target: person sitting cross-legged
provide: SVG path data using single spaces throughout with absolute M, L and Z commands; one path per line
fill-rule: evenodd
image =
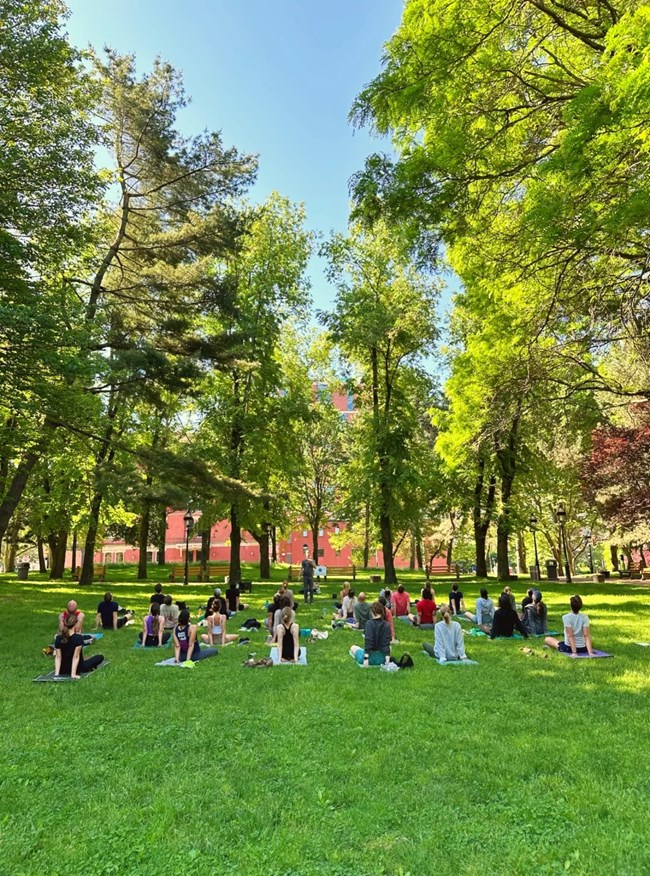
M 417 617 L 411 619 L 419 626 L 432 626 L 435 622 L 435 616 L 437 611 L 437 607 L 435 602 L 433 590 L 428 585 L 423 588 L 422 592 L 421 599 L 416 602 Z
M 358 629 L 365 631 L 365 627 L 371 616 L 371 607 L 367 600 L 365 592 L 360 592 L 359 595 L 358 600 L 354 608 L 354 614 L 355 622 L 353 626 Z
M 128 624 L 132 619 L 132 612 L 127 612 L 122 617 L 118 617 L 119 607 L 118 603 L 113 598 L 111 593 L 107 591 L 104 595 L 103 601 L 98 604 L 95 622 L 95 630 L 99 629 L 100 624 L 104 630 L 116 630 Z
M 66 622 L 69 615 L 74 615 L 75 619 L 75 624 L 74 629 L 76 633 L 82 633 L 85 616 L 84 612 L 78 609 L 77 602 L 74 600 L 70 600 L 65 610 L 59 614 L 59 620 L 58 631 L 63 633 L 63 630 L 67 628 Z
M 220 602 L 215 600 L 206 618 L 207 622 L 207 634 L 202 634 L 201 638 L 203 642 L 212 646 L 217 642 L 224 646 L 238 638 L 236 634 L 227 634 L 226 629 L 228 617 L 226 613 L 220 613 Z
M 539 636 L 548 634 L 547 619 L 547 607 L 543 600 L 542 593 L 537 589 L 533 590 L 532 603 L 526 605 L 524 609 L 522 621 L 524 626 L 530 634 Z
M 364 649 L 356 645 L 351 646 L 349 653 L 359 664 L 364 664 L 367 658 L 368 665 L 382 665 L 390 655 L 391 637 L 391 630 L 386 618 L 386 607 L 378 601 L 371 606 L 371 618 L 366 624 L 365 628 Z
M 172 596 L 168 594 L 164 596 L 164 601 L 160 607 L 160 613 L 164 620 L 165 629 L 172 630 L 177 624 L 180 611 L 181 610 L 178 605 L 173 603 Z
M 152 603 L 150 606 L 150 613 L 143 620 L 143 628 L 139 640 L 141 643 L 142 647 L 161 647 L 169 641 L 171 633 L 164 631 L 164 619 L 160 612 L 160 603 Z
M 448 604 L 443 603 L 438 610 L 442 620 L 435 625 L 434 644 L 423 642 L 423 649 L 431 656 L 442 662 L 461 660 L 467 660 L 464 646 L 463 631 L 459 623 L 451 620 L 451 610 Z
M 495 611 L 492 626 L 489 633 L 490 638 L 507 638 L 511 637 L 516 629 L 524 638 L 528 638 L 528 633 L 522 624 L 517 611 L 513 609 L 509 593 L 503 592 L 499 598 L 499 608 Z

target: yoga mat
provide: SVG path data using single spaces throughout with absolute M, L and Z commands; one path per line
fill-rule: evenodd
M 593 655 L 589 655 L 588 653 L 579 653 L 575 655 L 561 651 L 557 652 L 573 659 L 588 658 L 586 659 L 599 658 L 607 658 L 615 656 L 609 653 L 594 649 Z
M 142 646 L 141 640 L 137 640 L 132 647 L 132 650 L 143 650 L 151 652 L 158 650 L 158 646 Z M 171 638 L 164 644 L 162 646 L 163 650 L 171 647 L 173 641 L 173 637 L 169 637 Z
M 34 682 L 46 683 L 49 682 L 58 683 L 76 681 L 69 675 L 64 675 L 56 676 L 53 669 L 51 672 L 45 675 L 40 675 L 33 679 Z M 94 674 L 108 665 L 108 661 L 104 661 L 99 667 L 91 672 L 81 674 L 79 680 L 82 680 Z
M 557 636 L 561 634 L 557 631 L 552 630 L 545 633 L 535 634 L 530 634 L 529 632 L 529 637 L 540 638 L 542 638 L 548 636 Z
M 274 666 L 279 665 L 297 665 L 295 664 L 285 663 L 281 663 L 279 657 L 277 647 L 274 646 L 270 652 L 270 656 L 273 661 Z M 306 649 L 303 647 L 300 648 L 298 665 L 307 665 Z
M 474 665 L 478 665 L 478 662 L 469 659 L 465 660 L 441 661 L 436 658 L 436 664 L 443 666 L 453 666 Z
M 180 668 L 194 668 L 196 665 L 196 663 L 192 661 L 187 661 L 179 663 L 176 663 L 175 658 L 170 658 L 158 662 L 153 665 L 158 666 L 172 666 Z

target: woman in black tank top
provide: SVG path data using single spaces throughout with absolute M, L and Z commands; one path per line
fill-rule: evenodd
M 277 629 L 277 641 L 278 653 L 280 657 L 280 662 L 292 662 L 297 663 L 300 655 L 299 640 L 299 629 L 298 624 L 292 621 L 292 611 L 290 607 L 286 606 L 282 609 L 281 618 L 281 622 Z

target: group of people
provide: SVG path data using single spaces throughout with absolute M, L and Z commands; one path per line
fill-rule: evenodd
M 384 588 L 375 602 L 369 603 L 365 592 L 356 593 L 346 581 L 339 595 L 335 618 L 345 620 L 364 633 L 364 647 L 353 645 L 349 651 L 358 663 L 377 665 L 390 659 L 391 645 L 396 643 L 393 617 L 404 618 L 415 626 L 434 630 L 434 643 L 423 642 L 424 650 L 439 661 L 466 660 L 463 629 L 454 618 L 462 614 L 490 637 L 511 637 L 517 630 L 525 639 L 530 635 L 544 635 L 547 646 L 572 655 L 593 654 L 588 616 L 582 612 L 582 598 L 576 594 L 570 598 L 571 611 L 563 616 L 564 639 L 560 640 L 547 635 L 547 608 L 538 589 L 530 588 L 519 609 L 510 587 L 503 587 L 496 610 L 486 588 L 481 588 L 474 613 L 466 611 L 463 594 L 456 582 L 452 586 L 448 601 L 437 606 L 433 589 L 427 582 L 414 606 L 403 584 L 394 591 Z M 205 659 L 217 654 L 216 644 L 224 646 L 236 640 L 237 634 L 227 634 L 227 622 L 232 613 L 243 608 L 237 588 L 229 588 L 224 598 L 219 587 L 208 600 L 199 623 L 191 623 L 190 612 L 183 601 L 174 602 L 171 595 L 163 593 L 161 584 L 157 584 L 150 600 L 149 610 L 143 620 L 138 642 L 143 647 L 164 647 L 173 636 L 174 658 L 177 663 Z M 76 678 L 99 667 L 105 659 L 100 653 L 86 659 L 83 655 L 85 614 L 72 599 L 59 617 L 58 633 L 55 639 L 55 674 Z M 300 656 L 299 627 L 295 619 L 297 604 L 286 580 L 268 604 L 265 623 L 269 634 L 268 644 L 277 645 L 279 661 L 298 663 Z M 116 630 L 133 622 L 133 612 L 119 606 L 108 590 L 96 610 L 95 629 Z M 199 634 L 199 627 L 205 627 L 207 632 Z

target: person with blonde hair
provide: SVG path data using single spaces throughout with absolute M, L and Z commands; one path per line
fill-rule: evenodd
M 423 649 L 440 662 L 463 660 L 467 659 L 464 646 L 463 632 L 459 622 L 451 620 L 451 610 L 448 604 L 444 603 L 439 606 L 439 614 L 442 620 L 436 624 L 434 630 L 434 644 L 423 642 Z
M 298 625 L 294 620 L 294 613 L 289 605 L 285 605 L 281 611 L 281 622 L 278 626 L 276 632 L 278 653 L 280 662 L 287 663 L 298 663 L 300 655 L 299 638 L 299 629 Z

